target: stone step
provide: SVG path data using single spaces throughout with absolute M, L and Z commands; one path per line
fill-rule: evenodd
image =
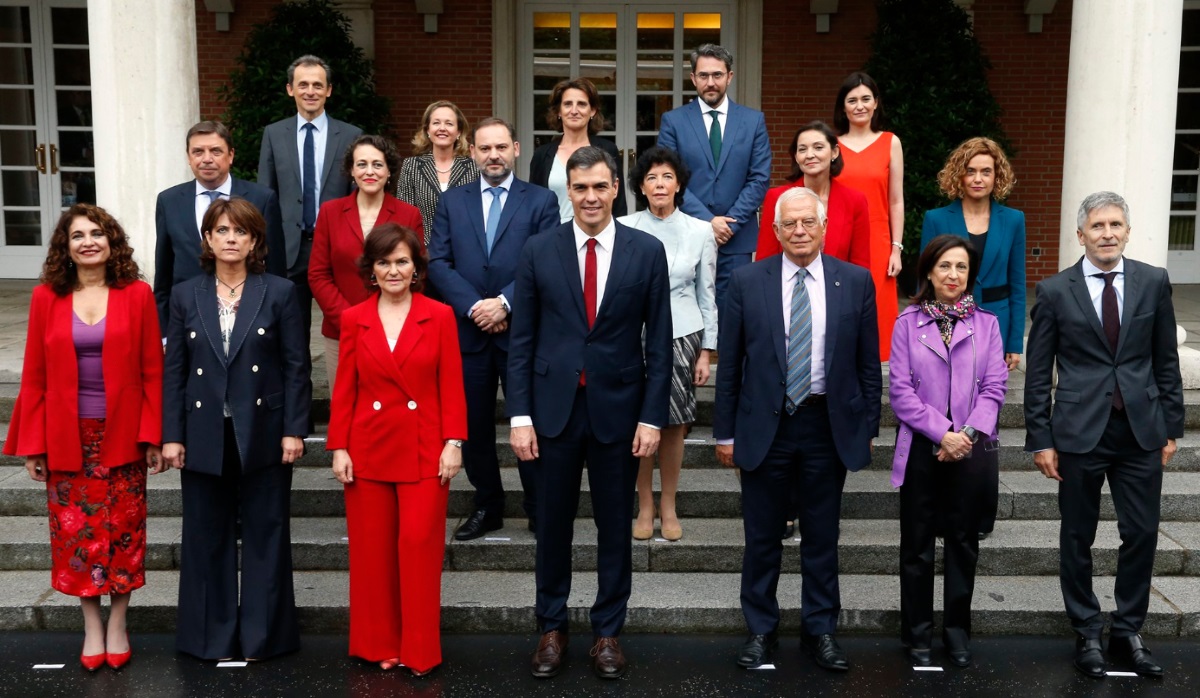
M 685 538 L 674 543 L 663 540 L 633 541 L 633 569 L 637 572 L 735 572 L 741 570 L 744 545 L 742 522 L 735 519 L 684 519 Z M 1058 573 L 1058 523 L 1053 521 L 1009 521 L 998 522 L 994 534 L 980 544 L 979 575 L 1010 576 L 1052 576 Z M 447 520 L 445 569 L 456 571 L 528 571 L 534 569 L 536 542 L 523 519 L 508 519 L 504 528 L 475 541 L 458 542 L 451 537 L 461 518 Z M 899 522 L 884 520 L 843 520 L 838 565 L 843 574 L 898 574 Z M 348 546 L 344 519 L 337 517 L 297 518 L 291 520 L 293 567 L 297 570 L 348 570 Z M 48 570 L 50 556 L 46 516 L 0 518 L 0 570 Z M 1200 576 L 1200 522 L 1164 522 L 1160 528 L 1155 566 L 1157 576 L 1187 575 Z M 179 569 L 181 521 L 178 517 L 150 517 L 147 524 L 146 568 L 152 571 Z M 1094 549 L 1094 572 L 1101 575 L 1115 574 L 1119 537 L 1114 521 L 1101 522 Z M 575 523 L 573 555 L 575 570 L 596 570 L 597 538 L 593 522 L 582 518 Z M 784 543 L 783 571 L 800 572 L 798 538 Z M 938 546 L 937 565 L 941 569 L 941 550 Z
M 741 516 L 740 487 L 735 471 L 697 468 L 683 473 L 678 496 L 679 511 L 686 518 L 724 518 Z M 1054 520 L 1058 518 L 1057 483 L 1036 472 L 1009 472 L 1000 473 L 998 519 L 1035 520 Z M 889 484 L 890 473 L 882 470 L 864 470 L 847 476 L 842 505 L 842 519 L 898 519 L 900 495 Z M 344 510 L 342 487 L 325 468 L 297 468 L 293 478 L 291 514 L 298 517 L 343 516 Z M 41 516 L 45 511 L 45 485 L 31 480 L 22 466 L 0 466 L 0 516 Z M 1163 521 L 1200 521 L 1200 472 L 1170 472 L 1164 478 L 1160 515 Z M 177 516 L 182 515 L 178 471 L 170 471 L 148 478 L 148 505 L 151 516 Z M 452 481 L 448 512 L 451 517 L 465 516 L 472 511 L 474 492 L 465 476 Z M 505 516 L 520 517 L 520 481 L 515 468 L 504 468 L 501 473 L 504 487 L 512 495 L 507 498 Z M 591 516 L 591 501 L 585 476 L 580 496 L 579 515 Z M 1111 497 L 1106 485 L 1102 494 L 1101 519 L 1115 519 Z
M 634 573 L 625 633 L 745 633 L 745 626 L 739 602 L 740 575 L 736 573 L 644 573 Z M 449 572 L 442 575 L 442 629 L 447 632 L 528 633 L 532 644 L 536 626 L 534 613 L 535 585 L 533 572 Z M 1069 634 L 1057 576 L 986 576 L 977 578 L 973 604 L 973 632 L 977 634 Z M 79 606 L 76 598 L 52 591 L 45 571 L 0 571 L 0 630 L 30 630 L 79 631 Z M 892 575 L 841 575 L 842 610 L 839 621 L 840 633 L 899 633 L 899 584 Z M 348 629 L 348 573 L 343 571 L 300 571 L 293 578 L 302 633 L 345 633 Z M 1157 637 L 1200 636 L 1200 607 L 1193 578 L 1156 578 L 1143 634 Z M 178 571 L 148 572 L 147 586 L 133 594 L 129 622 L 135 632 L 174 632 L 176 614 Z M 588 635 L 588 614 L 596 589 L 595 576 L 587 573 L 575 575 L 568 603 L 574 633 Z M 778 587 L 782 632 L 793 633 L 800 631 L 800 574 L 784 573 Z M 1104 611 L 1112 610 L 1113 577 L 1093 578 Z M 935 608 L 941 608 L 941 579 L 935 585 Z

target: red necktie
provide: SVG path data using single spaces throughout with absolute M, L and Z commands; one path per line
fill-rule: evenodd
M 587 248 L 584 269 L 584 296 L 586 313 L 589 330 L 594 326 L 597 313 L 597 259 L 595 249 L 598 242 L 593 238 L 589 238 L 586 243 Z M 579 385 L 586 386 L 586 371 L 581 371 Z

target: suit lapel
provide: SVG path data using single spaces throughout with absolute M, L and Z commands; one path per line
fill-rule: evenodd
M 695 137 L 700 145 L 699 150 L 704 152 L 706 160 L 715 172 L 717 168 L 709 145 L 709 125 L 705 123 L 706 119 L 705 112 L 709 110 L 701 98 L 697 97 L 691 103 L 696 106 L 692 111 L 692 116 L 688 120 L 692 125 Z M 722 148 L 724 152 L 724 137 Z
M 376 307 L 359 319 L 361 327 L 366 327 L 361 344 L 365 353 L 374 361 L 380 371 L 398 385 L 405 393 L 409 392 L 404 384 L 394 355 L 388 344 L 384 329 Z M 404 338 L 408 322 L 406 322 L 397 341 L 397 350 Z M 379 297 L 376 293 L 371 297 L 377 301 Z
M 986 278 L 990 279 L 994 278 L 994 268 L 1000 255 L 988 255 L 988 249 L 1002 249 L 1007 246 L 1006 240 L 1001 239 L 1007 237 L 1008 231 L 1005 221 L 1004 209 L 993 201 L 991 205 L 989 228 L 984 250 L 980 253 L 980 271 L 976 279 Z M 957 201 L 960 211 L 961 216 L 961 201 Z M 981 294 L 983 286 L 977 283 Z M 969 232 L 966 239 L 971 240 Z M 965 229 L 965 216 L 963 219 Z M 977 302 L 982 300 L 978 297 Z
M 1136 312 L 1136 305 L 1141 295 L 1141 276 L 1137 273 L 1136 266 L 1130 260 L 1124 259 L 1124 282 L 1123 311 L 1121 319 L 1121 327 L 1115 356 L 1120 356 L 1122 350 L 1125 345 L 1130 330 L 1132 319 Z
M 822 263 L 824 275 L 825 299 L 825 354 L 824 358 L 825 366 L 831 366 L 837 351 L 838 328 L 842 298 L 839 269 L 837 265 L 830 257 L 822 255 Z
M 493 248 L 498 244 L 501 237 L 521 206 L 525 197 L 525 187 L 524 182 L 515 178 L 508 193 L 506 201 L 502 210 L 495 237 L 493 241 Z M 484 249 L 486 254 L 486 231 L 484 241 L 485 245 Z
M 325 141 L 325 150 L 320 178 L 322 192 L 324 192 L 330 174 L 332 170 L 335 159 L 339 159 L 338 155 L 343 123 L 327 116 L 327 132 Z
M 616 225 L 612 252 L 610 259 L 609 272 L 606 280 L 604 297 L 599 300 L 599 305 L 597 309 L 596 327 L 610 315 L 609 308 L 612 307 L 615 295 L 624 284 L 624 280 L 631 265 L 632 245 L 628 231 L 620 225 Z
M 725 127 L 722 138 L 722 143 L 720 160 L 716 166 L 715 171 L 719 173 L 727 159 L 732 148 L 729 146 L 738 140 L 740 131 L 744 124 L 736 107 L 737 107 L 730 99 L 727 102 L 728 109 Z
M 396 346 L 392 354 L 393 363 L 396 368 L 396 375 L 407 393 L 411 394 L 403 384 L 403 374 L 400 369 L 415 348 L 422 340 L 424 333 L 423 325 L 432 318 L 429 307 L 425 303 L 418 301 L 419 297 L 414 295 L 411 303 L 410 310 L 397 341 Z
M 227 364 L 232 363 L 244 342 L 246 336 L 255 322 L 260 311 L 265 298 L 266 284 L 261 274 L 249 274 L 239 303 L 231 338 Z
M 294 174 L 297 191 L 303 192 L 302 169 L 297 144 L 297 115 L 279 125 L 278 136 L 282 141 L 283 167 Z
M 482 187 L 473 185 L 468 191 L 467 214 L 485 260 L 488 256 L 485 225 L 483 214 L 484 199 Z M 488 194 L 488 205 L 490 205 L 490 194 Z
M 1103 327 L 1092 302 L 1085 278 L 1082 271 L 1082 260 L 1072 267 L 1068 278 L 1070 282 L 1070 290 L 1087 321 L 1104 347 L 1108 348 L 1108 341 L 1104 333 Z M 1128 294 L 1125 299 L 1128 307 Z
M 568 223 L 559 228 L 556 244 L 559 258 L 566 283 L 564 287 L 571 290 L 569 294 L 578 312 L 578 317 L 582 319 L 584 328 L 587 326 L 586 311 L 583 300 L 583 291 L 579 271 L 578 254 L 574 244 L 573 224 Z
M 197 193 L 195 180 L 180 188 L 180 196 L 178 209 L 179 215 L 183 216 L 186 223 L 184 230 L 191 230 L 193 234 L 189 236 L 189 249 L 193 251 L 195 260 L 199 258 L 201 250 L 200 240 L 201 232 L 197 223 L 195 214 Z
M 194 290 L 194 299 L 203 330 L 215 356 L 224 363 L 228 365 L 221 337 L 219 318 L 217 307 L 218 302 L 216 298 L 212 276 L 205 275 L 202 282 Z
M 346 198 L 346 203 L 343 208 L 343 216 L 346 220 L 353 235 L 355 235 L 360 244 L 365 244 L 365 232 L 362 228 L 361 221 L 358 212 L 356 198 L 354 195 Z M 385 197 L 376 225 L 382 222 L 385 222 L 384 215 L 388 208 L 389 200 Z
M 771 329 L 772 342 L 780 369 L 786 378 L 787 372 L 786 345 L 785 332 L 781 324 L 783 316 L 782 287 L 782 262 L 778 260 L 765 265 L 762 277 L 763 302 L 768 314 L 768 324 Z

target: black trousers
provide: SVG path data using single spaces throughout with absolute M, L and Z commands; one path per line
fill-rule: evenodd
M 900 495 L 901 507 L 900 581 L 901 585 L 901 640 L 910 647 L 929 648 L 932 640 L 934 583 L 935 538 L 939 533 L 944 536 L 944 632 L 967 640 L 971 631 L 971 606 L 979 546 L 978 533 L 982 505 L 986 500 L 990 466 L 974 458 L 951 462 L 939 462 L 935 455 L 935 443 L 918 434 L 914 434 Z
M 741 471 L 742 504 L 745 535 L 745 548 L 741 584 L 741 605 L 749 631 L 754 634 L 766 634 L 777 629 L 780 618 L 777 590 L 781 569 L 783 542 L 780 538 L 782 523 L 791 515 L 793 492 L 799 505 L 797 526 L 801 536 L 802 589 L 801 610 L 803 631 L 814 635 L 835 633 L 841 605 L 838 572 L 838 550 L 841 497 L 847 471 L 837 455 L 831 434 L 827 406 L 823 404 L 800 408 L 791 417 L 783 413 L 774 441 L 763 461 L 756 469 Z
M 220 477 L 192 472 L 185 467 L 181 473 L 183 524 L 177 626 L 177 650 L 205 659 L 236 657 L 264 658 L 298 650 L 300 643 L 294 600 L 289 516 L 292 466 L 278 464 L 243 472 L 230 419 L 225 419 L 225 458 Z M 239 596 L 237 522 L 240 516 L 242 527 L 241 569 L 244 581 Z
M 463 447 L 464 466 L 469 480 L 475 490 L 475 510 L 485 510 L 490 517 L 502 517 L 505 509 L 505 496 L 496 448 L 496 420 L 497 386 L 506 384 L 508 353 L 493 345 L 479 352 L 464 353 L 462 358 L 468 422 L 468 437 Z M 528 517 L 536 519 L 537 485 L 534 461 L 520 461 L 518 467 L 524 493 L 524 509 Z
M 1147 613 L 1160 516 L 1160 501 L 1163 471 L 1160 450 L 1145 451 L 1138 446 L 1124 411 L 1113 410 L 1101 441 L 1090 454 L 1059 453 L 1059 505 L 1061 516 L 1060 539 L 1060 579 L 1066 610 L 1073 629 L 1086 638 L 1099 638 L 1104 626 L 1100 605 L 1092 587 L 1093 568 L 1091 551 L 1098 523 L 1102 485 L 1107 478 L 1116 512 L 1121 543 L 1119 550 L 1114 599 L 1116 608 L 1111 615 L 1111 635 L 1128 636 L 1140 632 Z
M 578 507 L 582 473 L 586 463 L 594 520 L 598 532 L 597 595 L 591 610 L 592 631 L 596 637 L 617 637 L 623 628 L 631 586 L 632 562 L 631 523 L 638 462 L 631 454 L 633 434 L 615 443 L 601 443 L 592 433 L 585 396 L 587 388 L 579 388 L 566 426 L 561 434 L 554 438 L 538 435 L 539 459 L 537 470 L 539 479 L 536 568 L 536 615 L 540 632 L 568 630 L 568 598 L 570 594 L 573 529 Z

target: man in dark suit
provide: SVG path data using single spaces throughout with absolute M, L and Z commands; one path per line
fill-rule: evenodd
M 733 56 L 726 48 L 706 43 L 691 53 L 691 78 L 700 98 L 663 114 L 657 145 L 677 151 L 691 172 L 681 209 L 687 214 L 711 223 L 719 251 L 715 295 L 721 308 L 730 276 L 735 269 L 749 263 L 756 247 L 758 226 L 755 214 L 762 203 L 770 180 L 771 153 L 763 112 L 733 103 L 726 93 L 733 76 Z
M 617 678 L 625 673 L 625 659 L 617 638 L 624 624 L 631 587 L 631 519 L 638 458 L 655 454 L 668 414 L 672 349 L 668 267 L 663 245 L 650 235 L 615 222 L 610 213 L 618 190 L 615 160 L 601 149 L 591 146 L 578 149 L 567 161 L 568 192 L 574 207 L 574 220 L 528 240 L 517 268 L 507 396 L 512 448 L 520 460 L 539 458 L 536 582 L 536 616 L 542 636 L 530 663 L 534 677 L 552 677 L 559 672 L 567 647 L 572 538 L 583 468 L 587 466 L 594 521 L 598 530 L 597 595 L 591 611 L 593 668 L 600 678 Z
M 795 493 L 799 508 L 802 572 L 802 648 L 827 670 L 844 671 L 850 667 L 834 636 L 839 612 L 838 555 L 840 501 L 847 470 L 855 472 L 869 465 L 871 441 L 878 433 L 882 387 L 874 287 L 867 270 L 820 254 L 827 216 L 818 196 L 807 188 L 786 191 L 777 202 L 775 230 L 784 252 L 735 272 L 721 319 L 718 346 L 722 359 L 717 381 L 714 424 L 718 460 L 726 467 L 740 467 L 745 540 L 740 602 L 750 633 L 736 661 L 747 669 L 763 665 L 778 643 L 779 605 L 776 597 L 782 554 L 780 531 Z
M 279 197 L 286 257 L 287 276 L 295 285 L 306 332 L 311 330 L 312 296 L 307 277 L 308 262 L 312 247 L 313 233 L 320 205 L 327 201 L 349 195 L 352 183 L 340 166 L 345 151 L 362 132 L 360 128 L 332 118 L 326 112 L 325 105 L 333 90 L 331 69 L 323 60 L 314 55 L 303 55 L 288 67 L 287 93 L 295 99 L 297 115 L 268 125 L 263 133 L 258 169 L 257 182 L 276 192 Z
M 473 540 L 502 527 L 505 497 L 496 450 L 495 413 L 498 383 L 507 383 L 510 316 L 524 310 L 513 306 L 516 266 L 527 238 L 559 227 L 557 197 L 547 189 L 523 182 L 514 176 L 513 167 L 520 150 L 512 124 L 494 116 L 476 124 L 472 137 L 471 152 L 482 176 L 479 181 L 448 190 L 441 197 L 435 213 L 430 248 L 429 278 L 457 316 L 468 410 L 468 437 L 463 449 L 464 464 L 475 491 L 475 510 L 454 533 L 457 540 Z M 524 492 L 524 504 L 531 530 L 536 531 L 536 482 L 533 462 L 520 461 L 518 465 Z
M 202 273 L 199 259 L 201 251 L 201 222 L 209 205 L 218 198 L 244 198 L 256 207 L 267 223 L 267 271 L 278 276 L 286 276 L 278 196 L 269 189 L 257 184 L 236 179 L 230 175 L 234 152 L 228 127 L 218 121 L 201 121 L 189 129 L 186 140 L 189 163 L 195 179 L 159 192 L 156 203 L 156 235 L 154 289 L 161 326 L 165 334 L 168 318 L 168 304 L 173 286 Z
M 1122 257 L 1130 233 L 1128 205 L 1113 192 L 1099 192 L 1086 197 L 1079 207 L 1077 236 L 1086 253 L 1075 265 L 1038 284 L 1028 344 L 1025 395 L 1026 446 L 1042 474 L 1059 482 L 1060 534 L 1060 578 L 1066 610 L 1076 637 L 1075 667 L 1088 676 L 1103 678 L 1106 673 L 1101 641 L 1105 620 L 1093 588 L 1091 547 L 1096 533 L 1102 484 L 1108 480 L 1121 534 L 1108 655 L 1129 664 L 1139 674 L 1157 676 L 1163 674 L 1138 634 L 1146 618 L 1158 531 L 1163 470 L 1176 451 L 1176 439 L 1184 435 L 1184 410 L 1171 287 L 1166 270 Z M 1057 386 L 1052 376 L 1057 365 Z

